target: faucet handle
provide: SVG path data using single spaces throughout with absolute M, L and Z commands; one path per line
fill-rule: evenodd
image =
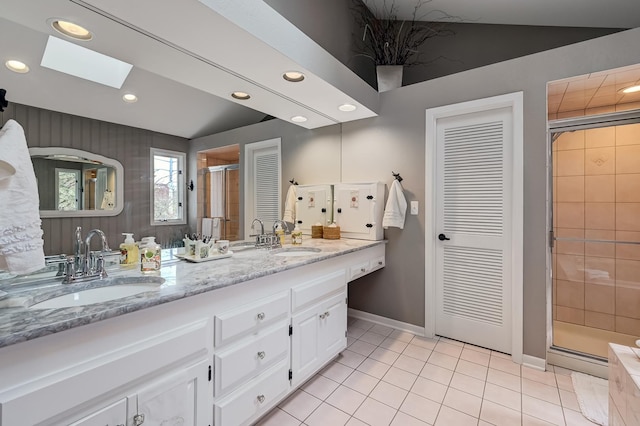
M 96 265 L 96 273 L 100 275 L 101 278 L 104 278 L 108 276 L 106 271 L 105 268 L 105 261 L 104 257 L 101 253 L 98 257 Z
M 66 257 L 66 260 L 64 265 L 65 269 L 65 273 L 64 274 L 65 276 L 63 280 L 64 283 L 68 283 L 73 282 L 76 276 L 76 260 L 74 256 L 71 255 Z

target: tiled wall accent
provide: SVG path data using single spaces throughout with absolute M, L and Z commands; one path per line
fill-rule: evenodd
M 578 239 L 640 242 L 640 124 L 576 131 L 562 134 L 553 144 L 553 198 L 554 230 L 557 237 Z M 557 320 L 636 336 L 640 336 L 640 246 L 621 243 L 593 243 L 578 241 L 558 241 L 553 251 L 553 318 Z

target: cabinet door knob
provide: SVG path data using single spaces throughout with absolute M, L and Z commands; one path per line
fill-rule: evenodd
M 264 359 L 266 355 L 267 354 L 263 351 L 259 351 L 257 354 L 257 357 L 260 359 Z
M 329 317 L 330 316 L 330 312 L 326 311 L 328 312 L 325 312 L 325 317 Z
M 378 261 L 378 265 L 382 265 L 384 263 L 382 261 Z
M 257 314 L 257 319 L 260 320 L 264 320 L 265 316 L 264 312 L 261 312 Z
M 320 314 L 319 317 L 320 319 L 324 319 L 326 315 L 323 313 L 324 314 Z
M 265 396 L 262 394 L 257 396 L 257 400 L 259 403 L 263 403 L 265 400 Z
M 365 268 L 361 268 L 360 271 L 364 273 L 365 271 L 366 273 L 366 269 Z
M 139 426 L 143 424 L 145 419 L 145 418 L 144 414 L 137 414 L 133 416 L 133 422 L 134 426 Z

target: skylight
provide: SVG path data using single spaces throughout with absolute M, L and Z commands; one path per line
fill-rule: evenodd
M 132 68 L 132 65 L 114 58 L 57 38 L 52 36 L 49 36 L 43 57 L 41 62 L 41 66 L 81 78 L 118 89 L 120 89 Z

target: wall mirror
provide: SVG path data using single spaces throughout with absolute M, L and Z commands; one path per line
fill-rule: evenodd
M 122 165 L 119 161 L 89 152 L 76 149 L 58 147 L 34 148 L 29 149 L 37 181 L 40 203 L 40 214 L 41 218 L 54 217 L 76 217 L 115 216 L 122 212 L 124 205 L 124 170 Z

